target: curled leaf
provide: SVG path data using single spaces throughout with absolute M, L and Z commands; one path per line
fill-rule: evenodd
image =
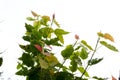
M 108 33 L 105 33 L 103 37 L 106 39 L 110 40 L 110 41 L 114 42 L 114 38 Z

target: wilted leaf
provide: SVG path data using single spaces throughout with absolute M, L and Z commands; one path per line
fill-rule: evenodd
M 72 54 L 74 50 L 73 46 L 71 45 L 67 45 L 65 49 L 61 51 L 61 55 L 65 58 L 69 58 Z
M 82 48 L 81 53 L 80 51 L 80 56 L 82 59 L 86 59 L 88 57 L 88 53 L 85 48 Z
M 104 41 L 100 41 L 100 43 L 109 49 L 113 51 L 119 52 L 117 51 L 119 50 L 115 48 L 117 47 L 112 46 L 114 45 L 108 44 L 108 43 Z
M 89 45 L 88 44 L 85 40 L 82 40 L 81 43 L 85 45 L 85 46 L 91 50 L 93 50 L 91 46 Z
M 103 37 L 106 39 L 110 40 L 110 41 L 114 42 L 114 38 L 108 33 L 105 33 Z
M 104 59 L 102 58 L 99 59 L 97 58 L 90 60 L 88 62 L 89 65 L 94 65 L 98 63 Z
M 87 71 L 85 71 L 85 69 L 82 66 L 77 69 L 82 73 L 84 73 L 84 74 L 86 77 L 89 77 L 89 75 Z M 85 72 L 85 73 L 84 72 Z

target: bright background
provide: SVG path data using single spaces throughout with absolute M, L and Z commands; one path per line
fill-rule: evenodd
M 114 45 L 120 50 L 119 46 L 120 42 L 120 28 L 119 30 L 120 24 L 120 1 L 118 0 L 0 0 L 0 52 L 5 51 L 1 56 L 3 56 L 4 60 L 2 67 L 0 67 L 0 71 L 3 71 L 2 77 L 0 77 L 5 79 L 3 80 L 7 80 L 10 78 L 13 80 L 24 80 L 24 78 L 23 77 L 19 77 L 15 75 L 17 62 L 17 58 L 21 56 L 22 52 L 18 45 L 24 43 L 23 39 L 22 41 L 22 36 L 24 35 L 25 31 L 24 23 L 26 22 L 26 17 L 31 16 L 31 10 L 32 10 L 39 14 L 52 16 L 53 13 L 55 13 L 57 21 L 61 24 L 61 27 L 68 31 L 72 32 L 67 36 L 66 41 L 67 43 L 74 42 L 74 34 L 78 34 L 80 37 L 80 39 L 84 39 L 94 47 L 97 39 L 97 37 L 96 33 L 100 31 L 104 33 L 109 33 L 114 36 L 115 40 L 115 44 Z M 99 49 L 96 55 L 98 57 L 104 57 L 104 60 L 100 63 L 92 67 L 89 71 L 91 74 L 91 76 L 95 74 L 96 75 L 103 77 L 111 77 L 111 75 L 115 76 L 116 78 L 119 76 L 120 64 L 120 53 L 115 53 L 111 51 L 110 51 L 103 47 Z

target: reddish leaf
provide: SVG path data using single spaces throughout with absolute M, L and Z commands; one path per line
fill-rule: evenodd
M 41 52 L 42 51 L 42 47 L 37 44 L 35 45 L 34 45 L 37 49 L 37 50 Z
M 76 33 L 75 38 L 77 41 L 79 38 L 79 37 Z
M 31 11 L 31 12 L 34 17 L 38 16 L 38 14 L 33 11 Z
M 113 76 L 112 76 L 112 80 L 118 80 Z

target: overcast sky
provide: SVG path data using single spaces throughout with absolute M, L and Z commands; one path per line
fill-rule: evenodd
M 5 52 L 0 56 L 4 56 L 4 61 L 3 65 L 0 69 L 0 71 L 3 71 L 3 76 L 6 80 L 10 77 L 14 80 L 17 78 L 14 74 L 16 72 L 16 68 L 17 58 L 21 56 L 21 50 L 18 45 L 20 43 L 24 43 L 21 37 L 24 35 L 25 31 L 24 23 L 26 22 L 26 17 L 31 16 L 31 10 L 32 10 L 39 14 L 51 16 L 54 12 L 55 13 L 57 21 L 60 23 L 62 28 L 71 32 L 70 36 L 67 36 L 72 39 L 67 40 L 65 41 L 69 42 L 73 41 L 74 35 L 74 34 L 78 34 L 80 37 L 80 39 L 84 39 L 86 40 L 94 46 L 97 37 L 96 33 L 100 31 L 109 33 L 114 36 L 115 40 L 115 44 L 118 48 L 120 50 L 119 46 L 120 42 L 120 28 L 119 30 L 120 24 L 120 1 L 118 0 L 0 0 L 0 50 L 1 52 L 5 50 Z M 99 56 L 104 57 L 104 61 L 99 64 L 91 68 L 90 71 L 93 74 L 105 77 L 109 77 L 113 75 L 118 78 L 119 74 L 120 66 L 120 53 L 115 53 L 111 51 L 104 51 L 104 49 L 100 49 L 98 53 L 99 53 Z M 94 70 L 94 74 L 93 72 L 92 70 Z

